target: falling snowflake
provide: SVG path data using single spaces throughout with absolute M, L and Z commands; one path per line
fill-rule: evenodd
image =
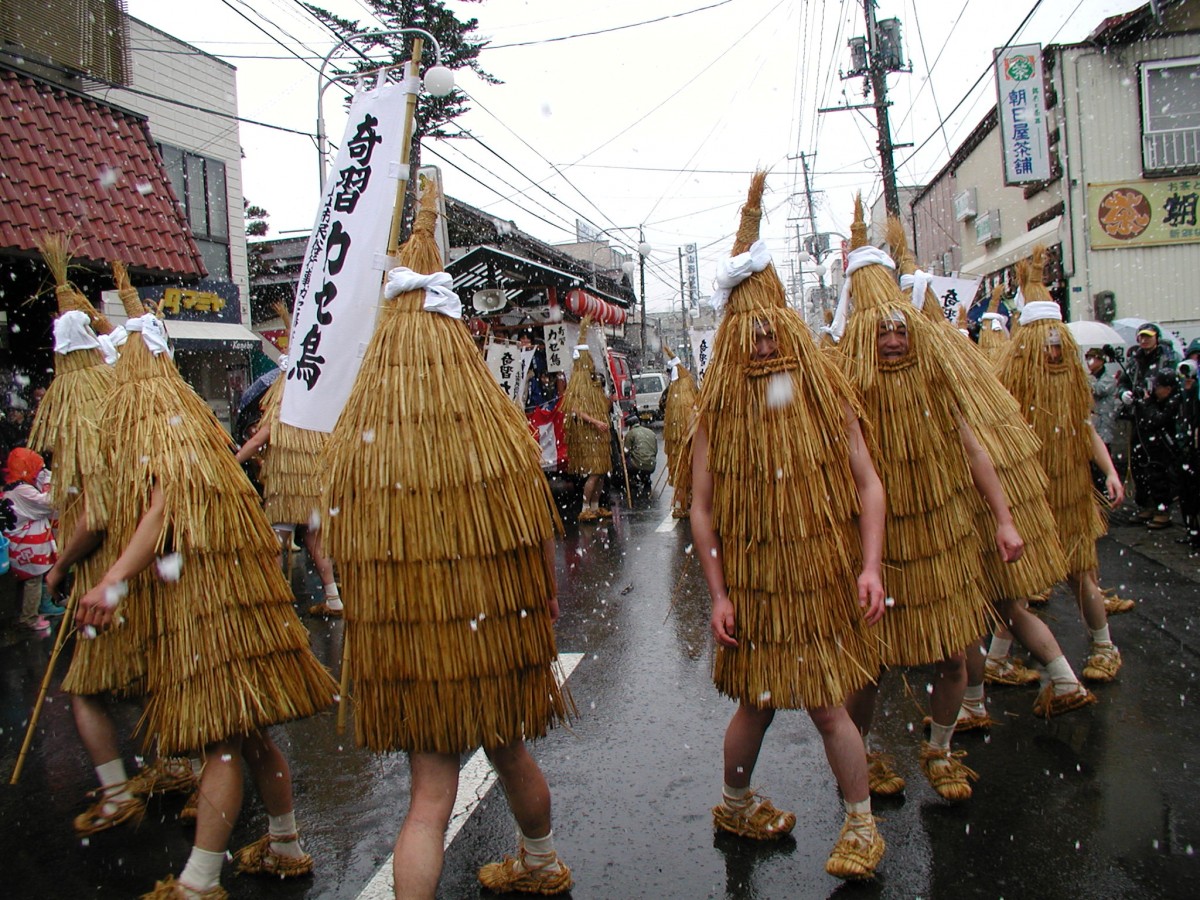
M 156 564 L 159 575 L 162 580 L 168 582 L 176 582 L 180 580 L 182 564 L 182 557 L 180 553 L 175 552 L 156 559 Z

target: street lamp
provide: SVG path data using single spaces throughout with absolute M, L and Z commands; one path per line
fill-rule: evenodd
M 325 132 L 323 109 L 323 93 L 334 84 L 346 81 L 355 81 L 371 74 L 378 74 L 382 79 L 388 71 L 402 68 L 404 64 L 383 66 L 368 72 L 343 73 L 326 79 L 324 73 L 326 67 L 336 53 L 358 41 L 410 33 L 419 34 L 434 46 L 436 64 L 427 69 L 423 80 L 425 89 L 435 96 L 445 96 L 454 89 L 454 78 L 452 70 L 442 65 L 442 50 L 437 40 L 428 32 L 419 28 L 401 28 L 392 30 L 366 33 L 347 37 L 334 46 L 324 58 L 318 70 L 317 123 L 317 144 L 320 191 L 324 194 L 326 175 L 326 152 L 327 136 Z
M 638 233 L 638 245 L 637 250 L 639 257 L 640 283 L 640 346 L 642 359 L 644 360 L 646 343 L 645 320 L 645 261 L 652 251 L 651 245 L 645 239 L 643 224 L 637 226 L 615 226 L 601 230 L 594 235 L 593 241 L 610 232 L 637 229 Z

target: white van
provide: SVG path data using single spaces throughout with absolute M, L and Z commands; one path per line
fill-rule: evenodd
M 661 398 L 668 385 L 667 375 L 659 373 L 642 373 L 634 376 L 633 381 L 635 392 L 636 409 L 640 419 L 644 422 L 651 422 L 661 418 L 659 410 Z

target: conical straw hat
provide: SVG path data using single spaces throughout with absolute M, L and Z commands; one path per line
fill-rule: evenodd
M 610 439 L 609 433 L 600 431 L 586 419 L 608 422 L 611 402 L 601 385 L 593 376 L 597 373 L 590 347 L 578 350 L 562 400 L 568 471 L 580 475 L 606 474 L 611 466 Z M 591 320 L 586 317 L 580 324 L 579 347 L 587 346 Z

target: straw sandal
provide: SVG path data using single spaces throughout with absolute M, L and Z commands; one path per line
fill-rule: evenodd
M 607 508 L 601 507 L 595 511 L 597 519 L 613 518 L 613 512 Z
M 127 790 L 132 793 L 144 796 L 180 792 L 190 792 L 195 790 L 198 782 L 192 770 L 190 761 L 182 758 L 160 758 L 145 766 L 129 780 Z
M 1173 522 L 1169 515 L 1156 515 L 1149 521 L 1145 523 L 1147 528 L 1153 530 L 1161 530 L 1169 528 Z
M 1097 697 L 1076 681 L 1074 690 L 1063 693 L 1055 693 L 1054 683 L 1047 684 L 1040 692 L 1033 705 L 1033 712 L 1036 716 L 1048 719 L 1083 707 L 1097 702 Z
M 871 752 L 867 754 L 868 768 L 868 780 L 870 793 L 881 796 L 893 796 L 902 792 L 905 788 L 907 782 L 893 768 L 893 759 L 890 755 L 878 752 Z
M 985 708 L 982 713 L 977 713 L 964 703 L 960 707 L 956 720 L 954 730 L 955 734 L 979 730 L 987 730 L 998 723 L 990 717 Z M 931 716 L 924 716 L 923 725 L 929 728 L 932 724 Z
M 169 876 L 157 882 L 153 890 L 141 896 L 141 900 L 197 900 L 228 900 L 229 894 L 219 885 L 205 891 L 197 891 L 184 885 L 173 876 Z
M 344 609 L 334 609 L 329 606 L 327 601 L 322 601 L 321 603 L 315 604 L 308 608 L 309 615 L 330 618 L 342 618 L 344 613 Z
M 828 874 L 842 879 L 870 879 L 874 877 L 874 871 L 883 857 L 886 846 L 876 827 L 876 819 L 869 813 L 847 814 L 838 840 L 826 861 L 825 869 Z
M 1025 686 L 1039 681 L 1039 676 L 1037 672 L 1030 668 L 1021 660 L 1014 658 L 1006 658 L 998 660 L 988 657 L 985 662 L 985 681 L 989 684 L 1015 686 Z
M 598 515 L 597 511 L 590 508 L 582 509 L 577 518 L 577 521 L 582 522 L 590 522 L 598 520 Z
M 1082 671 L 1082 677 L 1087 680 L 1098 682 L 1112 682 L 1122 667 L 1121 656 L 1116 646 L 1111 644 L 1103 645 L 1093 644 L 1089 655 Z
M 1027 603 L 1032 606 L 1046 605 L 1049 602 L 1051 594 L 1051 590 L 1048 589 L 1037 594 L 1032 595 L 1027 598 Z
M 933 747 L 929 742 L 923 742 L 920 757 L 920 766 L 929 783 L 942 798 L 950 801 L 957 802 L 969 799 L 973 793 L 969 782 L 978 780 L 980 775 L 959 761 L 966 756 L 966 751 L 955 751 Z
M 772 840 L 784 837 L 792 831 L 796 822 L 796 816 L 792 813 L 778 810 L 766 797 L 754 791 L 748 796 L 746 805 L 739 809 L 722 802 L 712 809 L 715 828 L 740 836 L 757 840 Z
M 79 836 L 89 836 L 115 827 L 132 820 L 135 825 L 139 824 L 146 808 L 143 799 L 135 795 L 124 801 L 115 804 L 116 808 L 111 814 L 105 811 L 105 807 L 109 802 L 103 790 L 91 792 L 89 796 L 98 796 L 97 800 L 84 812 L 74 818 L 74 829 Z
M 268 834 L 237 851 L 234 857 L 235 871 L 240 874 L 268 875 L 282 879 L 307 875 L 313 871 L 314 863 L 312 856 L 306 853 L 298 857 L 285 856 L 276 852 L 271 848 L 271 842 L 286 843 L 298 840 L 298 834 L 293 834 L 281 836 Z
M 676 519 L 682 519 L 690 517 L 690 509 L 675 508 L 672 512 L 672 517 Z
M 1121 614 L 1132 610 L 1135 606 L 1137 602 L 1132 599 L 1120 597 L 1115 589 L 1111 589 L 1103 591 L 1104 597 L 1104 602 L 1107 615 Z
M 540 865 L 527 867 L 527 854 L 523 847 L 519 852 L 520 867 L 518 871 L 518 860 L 506 855 L 501 862 L 485 864 L 478 870 L 478 880 L 488 890 L 495 893 L 505 893 L 516 892 L 545 895 L 554 895 L 568 891 L 572 886 L 571 872 L 555 853 L 554 859 Z M 558 863 L 558 871 L 547 871 L 547 867 Z

